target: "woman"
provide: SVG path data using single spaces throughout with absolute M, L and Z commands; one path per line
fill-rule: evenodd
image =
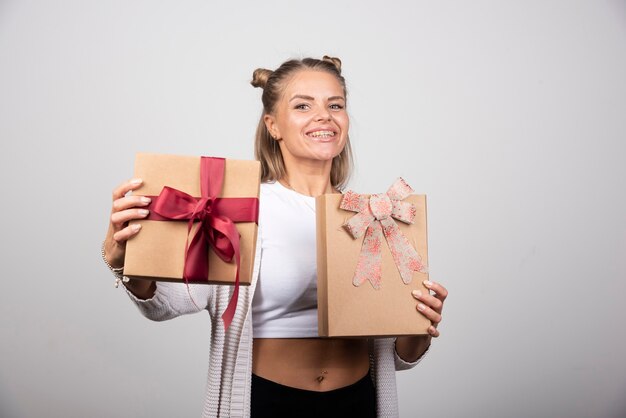
M 255 152 L 262 165 L 259 230 L 259 238 L 252 286 L 242 288 L 234 320 L 226 333 L 219 317 L 229 302 L 229 286 L 190 285 L 193 302 L 183 284 L 134 281 L 124 283 L 130 296 L 144 315 L 153 320 L 164 320 L 199 310 L 196 303 L 210 312 L 212 326 L 208 380 L 204 416 L 302 417 L 307 416 L 353 416 L 366 417 L 398 415 L 394 371 L 413 367 L 428 349 L 432 337 L 440 335 L 437 329 L 447 291 L 439 284 L 427 282 L 427 286 L 434 294 L 416 294 L 416 309 L 433 323 L 426 336 L 371 340 L 363 339 L 317 339 L 315 236 L 315 196 L 326 193 L 338 193 L 347 180 L 351 167 L 345 81 L 341 74 L 341 61 L 336 58 L 325 57 L 321 60 L 309 59 L 287 61 L 274 71 L 259 69 L 254 72 L 253 86 L 263 88 L 263 113 L 257 130 Z M 128 222 L 146 217 L 149 198 L 125 195 L 140 186 L 141 180 L 133 180 L 118 187 L 113 194 L 113 207 L 109 229 L 103 248 L 103 258 L 118 275 L 123 262 L 125 243 L 140 231 L 140 226 Z

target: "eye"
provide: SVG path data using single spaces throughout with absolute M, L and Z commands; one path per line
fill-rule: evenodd
M 336 103 L 337 104 L 331 104 L 329 107 L 333 110 L 340 110 L 344 109 L 344 105 Z
M 295 109 L 300 110 L 307 110 L 311 107 L 309 105 L 305 103 L 300 103 L 302 104 L 297 104 L 295 107 Z

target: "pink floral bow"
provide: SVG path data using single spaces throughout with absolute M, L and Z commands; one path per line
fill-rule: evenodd
M 412 188 L 400 177 L 389 189 L 385 194 L 376 194 L 369 197 L 350 191 L 345 193 L 340 204 L 341 209 L 357 212 L 343 226 L 355 240 L 366 233 L 352 283 L 357 287 L 368 279 L 375 289 L 380 289 L 382 273 L 382 257 L 381 253 L 382 237 L 384 235 L 395 263 L 405 284 L 411 283 L 413 272 L 426 272 L 427 268 L 422 262 L 419 255 L 402 232 L 393 218 L 408 224 L 412 224 L 416 214 L 416 208 L 412 203 L 401 201 L 413 192 Z

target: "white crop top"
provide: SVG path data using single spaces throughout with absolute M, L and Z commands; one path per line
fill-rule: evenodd
M 252 304 L 253 326 L 253 338 L 303 338 L 318 337 L 317 299 L 315 198 L 300 194 L 284 186 L 278 182 L 261 184 L 259 220 L 261 239 L 261 260 L 259 277 Z

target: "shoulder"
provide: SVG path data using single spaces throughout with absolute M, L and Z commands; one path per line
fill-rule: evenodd
M 275 195 L 281 192 L 281 185 L 277 182 L 265 182 L 260 184 L 260 194 L 261 196 L 270 195 Z
M 283 201 L 287 198 L 285 189 L 280 183 L 276 182 L 270 182 L 266 183 L 261 183 L 259 196 L 260 196 L 260 206 L 271 207 L 276 205 Z

